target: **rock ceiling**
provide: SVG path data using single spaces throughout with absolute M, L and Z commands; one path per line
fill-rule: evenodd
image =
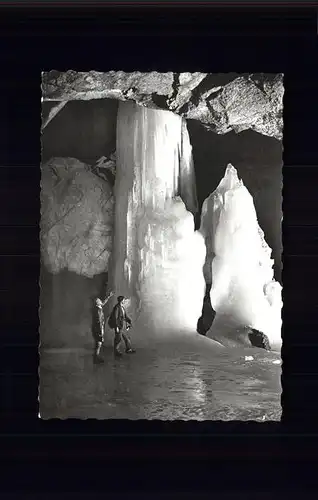
M 154 108 L 169 110 L 186 118 L 200 121 L 204 127 L 218 134 L 225 134 L 231 131 L 239 132 L 250 129 L 261 134 L 282 140 L 283 132 L 283 97 L 284 91 L 282 74 L 242 74 L 228 73 L 224 74 L 190 73 L 175 73 L 171 72 L 163 73 L 154 72 L 144 73 L 138 72 L 126 73 L 122 71 L 113 71 L 102 73 L 93 71 L 87 72 L 79 72 L 71 71 L 63 72 L 51 71 L 42 74 L 42 93 L 44 101 L 55 101 L 84 100 L 108 98 L 122 100 L 132 100 L 141 105 Z

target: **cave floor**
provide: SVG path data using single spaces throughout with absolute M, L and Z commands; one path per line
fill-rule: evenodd
M 171 342 L 137 348 L 137 353 L 130 355 L 125 355 L 119 359 L 114 359 L 111 347 L 105 347 L 103 353 L 105 361 L 104 365 L 94 365 L 92 351 L 81 349 L 62 349 L 41 351 L 40 372 L 40 415 L 42 419 L 55 418 L 141 419 L 184 420 L 254 420 L 259 421 L 280 420 L 281 416 L 280 354 L 255 348 L 217 349 L 210 348 L 205 338 L 200 349 L 194 350 L 191 343 L 180 344 Z M 254 360 L 246 360 L 244 356 L 253 356 Z

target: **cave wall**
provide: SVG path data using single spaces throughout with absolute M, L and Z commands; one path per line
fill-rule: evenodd
M 40 341 L 42 347 L 52 347 L 56 348 L 71 347 L 91 347 L 95 344 L 92 334 L 92 310 L 94 306 L 94 300 L 99 296 L 105 294 L 105 283 L 107 283 L 107 273 L 98 274 L 92 278 L 88 278 L 66 270 L 64 270 L 57 274 L 49 273 L 42 265 L 40 281 L 41 285 L 40 296 Z
M 101 100 L 81 101 L 70 101 L 65 106 L 47 125 L 42 134 L 42 161 L 47 161 L 52 157 L 73 157 L 78 159 L 85 163 L 92 164 L 102 156 L 108 156 L 116 149 L 116 121 L 117 117 L 118 101 L 113 99 L 99 99 Z M 45 118 L 48 114 L 54 103 L 48 102 L 42 102 L 42 117 Z
M 227 164 L 232 163 L 237 170 L 238 174 L 253 197 L 259 223 L 265 234 L 266 241 L 273 250 L 272 256 L 275 260 L 274 272 L 276 280 L 281 281 L 281 271 L 282 267 L 281 258 L 282 247 L 281 236 L 282 200 L 282 156 L 283 152 L 282 143 L 275 139 L 261 135 L 253 131 L 244 131 L 239 134 L 231 132 L 225 135 L 218 135 L 208 131 L 197 121 L 188 120 L 188 129 L 192 145 L 197 184 L 197 193 L 200 210 L 203 202 L 217 186 L 224 175 Z
M 41 309 L 40 313 L 41 325 L 40 330 L 41 345 L 48 347 L 68 347 L 89 346 L 93 344 L 91 329 L 92 315 L 92 300 L 105 295 L 107 283 L 107 273 L 103 273 L 90 278 L 65 270 L 56 274 L 49 273 L 43 264 L 40 278 L 41 290 Z M 116 149 L 116 126 L 118 102 L 114 100 L 104 99 L 88 101 L 71 101 L 56 115 L 43 131 L 41 139 L 42 145 L 42 163 L 53 157 L 74 157 L 85 163 L 92 164 L 103 155 L 108 156 Z M 42 117 L 46 118 L 53 103 L 42 102 Z

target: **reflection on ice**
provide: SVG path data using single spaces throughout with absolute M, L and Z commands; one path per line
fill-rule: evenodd
M 196 367 L 194 367 L 192 375 L 189 379 L 189 383 L 187 385 L 187 380 L 185 380 L 185 385 L 188 386 L 188 392 L 191 399 L 199 403 L 200 403 L 204 404 L 207 398 L 207 388 L 205 383 L 201 378 Z
M 103 355 L 106 362 L 102 365 L 93 365 L 91 352 L 71 353 L 45 352 L 41 354 L 40 398 L 41 418 L 99 418 L 150 419 L 259 420 L 264 414 L 269 419 L 279 420 L 281 412 L 280 396 L 281 390 L 279 379 L 281 368 L 278 364 L 274 364 L 278 357 L 276 353 L 247 348 L 235 349 L 219 348 L 213 341 L 201 336 L 194 337 L 184 336 L 183 341 L 167 341 L 156 336 L 151 344 L 145 347 L 140 342 L 136 355 L 114 360 L 111 346 L 105 348 Z M 245 355 L 253 355 L 254 361 L 245 362 Z M 146 337 L 148 332 L 140 332 Z

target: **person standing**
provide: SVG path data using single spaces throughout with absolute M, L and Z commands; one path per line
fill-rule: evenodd
M 129 330 L 132 324 L 131 319 L 127 315 L 125 308 L 125 296 L 117 296 L 117 303 L 114 307 L 110 316 L 108 323 L 110 327 L 114 329 L 115 334 L 114 343 L 114 353 L 116 357 L 123 356 L 119 349 L 120 345 L 123 339 L 125 346 L 125 352 L 129 354 L 137 352 L 132 347 L 130 339 L 124 329 Z
M 100 354 L 101 348 L 103 344 L 104 340 L 105 324 L 105 318 L 103 308 L 111 297 L 114 295 L 114 292 L 110 292 L 108 296 L 107 295 L 103 302 L 100 298 L 96 298 L 96 307 L 98 309 L 94 311 L 93 333 L 95 340 L 94 363 L 101 363 L 104 361 Z

